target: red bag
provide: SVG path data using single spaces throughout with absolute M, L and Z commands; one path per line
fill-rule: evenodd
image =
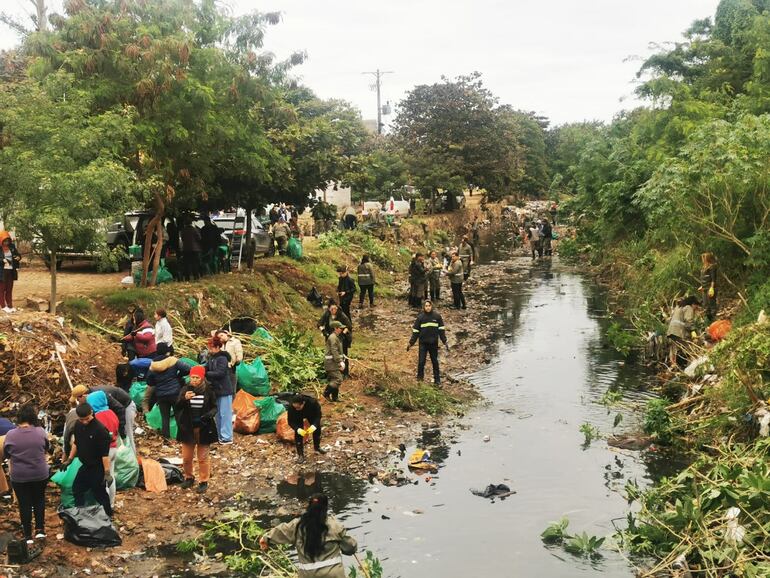
M 732 325 L 731 321 L 727 319 L 723 319 L 713 322 L 708 328 L 708 333 L 712 340 L 713 341 L 719 341 L 722 339 L 731 331 Z
M 233 399 L 232 406 L 233 413 L 237 415 L 244 411 L 255 408 L 254 402 L 257 398 L 254 396 L 243 390 L 239 390 Z
M 233 428 L 235 432 L 246 435 L 255 434 L 258 432 L 260 425 L 260 410 L 256 407 L 252 406 L 251 408 L 237 413 Z

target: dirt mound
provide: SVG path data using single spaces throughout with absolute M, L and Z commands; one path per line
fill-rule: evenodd
M 94 336 L 77 331 L 64 320 L 45 313 L 24 313 L 0 318 L 0 412 L 9 412 L 22 403 L 33 402 L 53 416 L 60 415 L 69 409 L 69 395 L 70 387 L 59 357 L 66 368 L 72 384 L 96 385 L 114 381 L 114 367 L 121 359 L 119 346 Z

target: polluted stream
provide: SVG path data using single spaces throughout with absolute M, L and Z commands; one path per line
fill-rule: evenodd
M 410 473 L 406 485 L 391 487 L 334 473 L 307 472 L 280 483 L 268 509 L 261 499 L 250 506 L 268 525 L 291 517 L 314 491 L 330 495 L 331 509 L 357 539 L 362 550 L 370 549 L 380 558 L 388 578 L 409 578 L 419 576 L 587 576 L 626 577 L 635 575 L 633 564 L 612 548 L 601 548 L 601 557 L 592 560 L 573 556 L 559 546 L 546 546 L 539 536 L 550 522 L 569 517 L 569 532 L 608 537 L 624 524 L 630 508 L 621 492 L 628 479 L 645 486 L 670 473 L 671 462 L 653 449 L 639 452 L 613 449 L 601 438 L 587 445 L 579 427 L 587 422 L 606 435 L 639 430 L 640 412 L 634 409 L 644 403 L 651 378 L 640 366 L 627 362 L 602 342 L 608 322 L 606 294 L 588 278 L 559 263 L 557 258 L 533 262 L 519 254 L 503 262 L 504 274 L 484 288 L 483 297 L 494 332 L 488 336 L 492 354 L 489 365 L 464 377 L 475 384 L 485 401 L 440 428 L 428 423 L 419 438 L 406 448 L 406 457 L 394 462 L 404 469 L 413 449 L 427 449 L 439 467 L 438 473 Z M 483 490 L 490 484 L 505 484 L 515 493 L 506 498 L 486 499 L 472 494 L 471 489 Z M 608 408 L 600 402 L 609 388 L 623 393 L 619 407 Z M 471 338 L 461 327 L 449 327 L 450 341 Z M 624 414 L 621 423 L 614 428 L 617 413 Z

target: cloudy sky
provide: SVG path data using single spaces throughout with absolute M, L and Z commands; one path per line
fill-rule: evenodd
M 487 86 L 505 103 L 548 116 L 555 123 L 592 119 L 609 120 L 620 109 L 632 106 L 635 75 L 643 56 L 650 54 L 652 44 L 679 40 L 684 29 L 695 19 L 713 15 L 719 0 L 283 0 L 226 0 L 237 14 L 253 9 L 282 12 L 283 22 L 269 30 L 265 47 L 282 57 L 296 50 L 306 50 L 309 59 L 294 72 L 321 96 L 347 99 L 360 108 L 365 119 L 376 116 L 375 94 L 370 88 L 373 78 L 361 72 L 379 69 L 394 71 L 384 77 L 383 100 L 397 103 L 413 85 L 438 81 L 442 75 L 454 76 L 474 71 L 482 72 Z M 0 7 L 21 14 L 28 0 L 0 0 Z M 0 31 L 0 47 L 7 48 L 16 42 L 12 33 L 4 27 Z

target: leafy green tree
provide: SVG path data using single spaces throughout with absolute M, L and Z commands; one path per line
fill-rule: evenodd
M 86 91 L 74 88 L 70 75 L 59 73 L 48 77 L 42 85 L 32 81 L 6 86 L 0 93 L 0 194 L 6 211 L 6 223 L 13 227 L 19 236 L 39 246 L 50 260 L 51 289 L 50 294 L 51 313 L 56 311 L 57 255 L 62 248 L 69 247 L 84 251 L 104 243 L 103 226 L 105 219 L 126 209 L 126 203 L 136 186 L 132 173 L 124 166 L 122 156 L 125 142 L 131 140 L 135 111 L 130 107 L 109 109 L 96 114 L 92 113 L 92 96 Z
M 390 138 L 372 135 L 363 146 L 364 152 L 351 158 L 350 165 L 350 172 L 345 176 L 345 180 L 352 188 L 353 199 L 357 201 L 373 200 L 384 201 L 395 191 L 408 184 L 407 166 L 404 160 L 405 154 L 396 147 Z
M 466 187 L 471 186 L 486 189 L 488 195 L 495 199 L 512 192 L 511 188 L 520 176 L 520 144 L 517 132 L 523 128 L 523 122 L 512 122 L 509 109 L 498 107 L 497 100 L 483 85 L 479 72 L 452 80 L 445 78 L 438 84 L 416 86 L 400 104 L 394 124 L 394 133 L 397 144 L 403 151 L 412 176 L 419 175 L 430 188 L 421 189 L 425 196 L 434 196 L 438 189 L 448 190 L 457 187 L 458 180 Z

